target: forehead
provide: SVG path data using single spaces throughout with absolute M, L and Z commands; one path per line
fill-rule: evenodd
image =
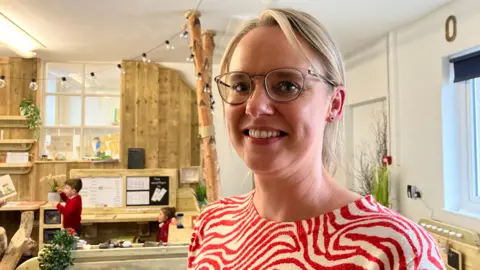
M 270 26 L 268 27 L 260 27 L 253 30 L 246 34 L 240 41 L 233 52 L 229 69 L 231 71 L 241 71 L 253 74 L 263 74 L 273 69 L 289 67 L 304 68 L 311 68 L 310 64 L 305 60 L 301 53 L 290 45 L 285 35 L 279 27 Z M 320 72 L 324 70 L 314 53 L 304 39 L 299 38 L 303 50 L 309 59 Z

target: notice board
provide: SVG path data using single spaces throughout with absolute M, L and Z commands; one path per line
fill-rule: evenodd
M 81 178 L 82 182 L 82 188 L 79 193 L 82 198 L 82 203 L 83 207 L 123 207 L 123 192 L 122 177 L 84 177 L 86 178 Z
M 170 176 L 126 176 L 126 206 L 169 206 L 170 190 Z

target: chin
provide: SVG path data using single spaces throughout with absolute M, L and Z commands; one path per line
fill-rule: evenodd
M 249 156 L 244 159 L 244 161 L 248 168 L 254 173 L 272 173 L 283 169 L 288 167 L 288 163 L 281 159 L 275 155 L 269 155 L 268 157 L 265 155 L 255 157 Z

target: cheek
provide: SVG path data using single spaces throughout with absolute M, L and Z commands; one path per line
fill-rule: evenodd
M 240 127 L 240 120 L 242 113 L 242 109 L 237 106 L 234 107 L 227 105 L 225 107 L 225 118 L 227 129 L 227 130 L 229 137 L 236 136 Z

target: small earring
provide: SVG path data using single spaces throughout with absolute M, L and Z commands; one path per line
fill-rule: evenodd
M 331 117 L 330 115 L 330 121 L 334 121 L 335 119 L 336 118 L 332 115 Z

